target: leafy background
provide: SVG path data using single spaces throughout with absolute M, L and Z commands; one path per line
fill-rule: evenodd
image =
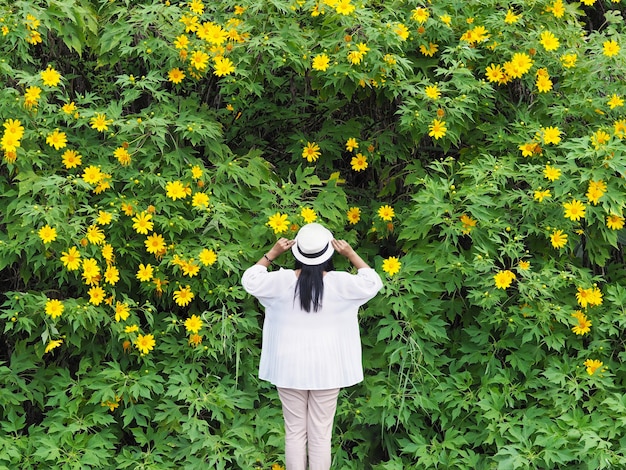
M 342 391 L 334 428 L 333 467 L 345 469 L 623 468 L 626 464 L 626 404 L 624 251 L 625 161 L 624 72 L 626 68 L 623 5 L 618 1 L 363 1 L 206 1 L 18 1 L 0 7 L 0 114 L 2 133 L 0 252 L 1 318 L 0 353 L 0 468 L 281 468 L 283 421 L 274 388 L 257 379 L 262 313 L 240 286 L 240 275 L 280 236 L 291 236 L 314 215 L 363 254 L 385 278 L 385 289 L 361 311 L 365 382 Z M 136 218 L 148 214 L 153 227 L 140 234 Z M 69 269 L 67 256 L 72 246 L 80 256 L 76 270 Z M 81 163 L 68 167 L 66 151 L 78 153 Z M 85 260 L 100 270 L 85 277 Z M 306 148 L 318 149 L 309 159 L 302 157 Z

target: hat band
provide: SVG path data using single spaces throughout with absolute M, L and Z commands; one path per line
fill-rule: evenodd
M 310 254 L 302 252 L 298 246 L 297 248 L 298 252 L 303 256 L 307 258 L 312 259 L 316 258 L 322 255 L 328 250 L 329 246 L 328 242 L 327 245 L 321 250 L 315 253 Z

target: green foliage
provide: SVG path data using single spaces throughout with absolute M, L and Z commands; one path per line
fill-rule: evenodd
M 0 327 L 0 468 L 278 468 L 283 462 L 283 422 L 274 387 L 257 379 L 262 313 L 240 286 L 241 274 L 280 236 L 291 237 L 313 215 L 355 246 L 385 278 L 384 290 L 361 311 L 365 382 L 341 392 L 334 430 L 334 467 L 345 469 L 623 468 L 626 464 L 623 331 L 626 326 L 626 290 L 623 286 L 626 122 L 623 89 L 626 54 L 622 4 L 605 1 L 431 2 L 271 1 L 19 1 L 0 6 L 0 117 L 3 121 L 0 145 Z

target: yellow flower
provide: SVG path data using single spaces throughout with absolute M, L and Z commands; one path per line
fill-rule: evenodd
M 145 246 L 148 252 L 152 254 L 158 255 L 164 252 L 166 247 L 165 241 L 162 235 L 154 233 L 148 237 L 145 241 Z
M 119 271 L 115 266 L 108 266 L 106 270 L 105 269 L 104 277 L 105 281 L 111 285 L 114 285 L 120 280 Z
M 287 220 L 288 214 L 281 214 L 278 211 L 277 213 L 269 217 L 267 224 L 273 229 L 275 234 L 278 234 L 286 231 L 289 227 L 289 221 Z
M 196 334 L 191 334 L 188 341 L 189 345 L 192 345 L 196 347 L 200 344 L 202 343 L 202 335 Z
M 554 230 L 550 236 L 551 243 L 553 247 L 559 249 L 564 247 L 567 243 L 568 239 L 568 235 L 562 232 L 564 231 L 560 230 Z
M 40 97 L 41 91 L 40 87 L 35 86 L 31 86 L 25 90 L 24 99 L 24 106 L 27 108 L 31 108 L 36 106 Z
M 134 324 L 132 325 L 127 325 L 124 330 L 125 333 L 130 333 L 137 332 L 139 329 L 138 325 Z
M 608 57 L 610 57 L 614 56 L 618 54 L 620 50 L 620 47 L 618 43 L 614 40 L 608 40 L 603 43 L 603 54 Z
M 573 221 L 579 221 L 580 219 L 585 217 L 585 205 L 579 200 L 574 199 L 570 202 L 567 202 L 563 204 L 565 211 L 564 216 L 569 219 Z
M 398 23 L 395 28 L 394 31 L 400 38 L 403 41 L 407 40 L 409 36 L 409 31 L 405 24 L 401 24 L 403 23 Z
M 61 79 L 61 74 L 49 65 L 46 70 L 41 72 L 40 75 L 44 85 L 52 87 L 56 87 L 59 83 Z
M 189 39 L 185 34 L 178 36 L 174 41 L 175 48 L 181 50 L 187 49 L 189 44 Z
M 92 304 L 97 306 L 103 302 L 106 294 L 103 288 L 99 286 L 93 286 L 89 289 L 88 293 L 90 297 L 89 302 Z
M 437 140 L 445 136 L 448 129 L 445 126 L 445 121 L 434 119 L 429 126 L 429 136 L 433 137 Z
M 596 360 L 595 360 L 588 359 L 584 361 L 584 365 L 586 368 L 586 370 L 589 375 L 593 375 L 596 371 L 598 369 L 602 367 L 603 366 L 603 362 Z
M 186 198 L 187 194 L 187 191 L 184 185 L 179 181 L 166 182 L 166 195 L 173 200 L 182 199 Z
M 422 24 L 427 21 L 430 16 L 430 14 L 429 10 L 422 7 L 419 7 L 414 9 L 411 13 L 412 13 L 411 18 L 415 21 L 421 24 Z M 442 16 L 442 21 L 447 24 L 443 19 L 443 17 Z
M 308 207 L 303 207 L 300 214 L 306 224 L 314 222 L 317 218 L 317 215 L 314 210 Z
M 437 100 L 441 95 L 441 93 L 436 84 L 432 85 L 430 85 L 425 88 L 425 93 L 427 97 L 433 100 Z
M 215 263 L 217 259 L 217 256 L 214 250 L 205 248 L 200 252 L 199 257 L 200 261 L 206 266 L 211 265 Z
M 94 224 L 88 227 L 86 233 L 86 237 L 90 243 L 97 245 L 102 244 L 105 240 L 105 235 L 98 226 Z
M 606 221 L 607 227 L 612 230 L 621 230 L 624 226 L 625 221 L 624 217 L 618 215 L 612 214 L 611 214 L 607 216 Z
M 438 45 L 434 43 L 429 43 L 427 48 L 423 43 L 419 47 L 420 52 L 424 55 L 428 57 L 433 57 L 434 55 L 438 50 Z
M 518 264 L 518 268 L 523 271 L 526 271 L 530 269 L 530 261 L 520 260 Z
M 512 271 L 508 270 L 503 270 L 505 271 L 500 271 L 494 275 L 494 283 L 497 289 L 506 289 L 511 285 L 512 281 L 516 279 L 516 275 Z
M 183 275 L 187 276 L 192 277 L 198 274 L 200 267 L 195 262 L 195 260 L 191 259 L 187 261 L 182 263 L 181 262 L 181 267 L 183 274 Z
M 205 52 L 201 51 L 192 51 L 190 59 L 191 64 L 196 70 L 203 71 L 205 70 L 208 64 L 209 56 Z
M 153 228 L 152 215 L 143 211 L 132 218 L 133 224 L 133 229 L 139 234 L 147 235 L 150 230 L 151 232 Z
M 144 282 L 148 282 L 152 279 L 153 275 L 153 268 L 150 264 L 144 265 L 143 263 L 139 265 L 139 268 L 136 274 L 136 278 L 141 281 Z
M 127 149 L 126 148 L 122 146 L 115 149 L 113 153 L 114 157 L 119 161 L 121 165 L 126 166 L 130 164 L 132 160 L 131 156 Z
M 351 152 L 354 150 L 359 148 L 359 145 L 356 139 L 354 138 L 349 138 L 346 143 L 345 146 L 346 146 L 346 150 Z
M 202 1 L 200 0 L 191 0 L 187 5 L 192 12 L 198 15 L 202 15 L 204 10 L 204 6 Z
M 595 149 L 598 150 L 610 140 L 610 135 L 602 129 L 600 129 L 591 135 L 590 140 Z
M 96 223 L 100 225 L 107 225 L 111 223 L 112 219 L 112 214 L 105 211 L 100 210 L 98 216 L 96 220 Z
M 360 153 L 356 153 L 358 154 L 352 158 L 351 161 L 351 165 L 353 170 L 359 172 L 366 169 L 368 166 L 367 157 Z
M 347 218 L 350 224 L 354 225 L 359 222 L 361 216 L 361 212 L 360 208 L 356 207 L 351 207 L 347 212 Z
M 581 307 L 586 308 L 589 306 L 600 305 L 602 302 L 602 295 L 598 288 L 594 287 L 586 289 L 581 287 L 577 288 L 576 298 L 578 303 Z
M 506 79 L 506 75 L 504 70 L 501 65 L 493 63 L 486 67 L 485 72 L 486 77 L 489 82 L 503 83 Z
M 523 157 L 529 157 L 535 155 L 541 155 L 542 151 L 541 147 L 538 143 L 534 142 L 528 142 L 518 146 L 519 150 L 521 150 Z
M 383 205 L 378 209 L 377 213 L 380 218 L 385 221 L 391 221 L 395 215 L 395 211 L 394 210 L 391 206 L 387 205 Z
M 577 60 L 577 55 L 575 54 L 564 54 L 560 59 L 562 63 L 565 68 L 571 68 L 575 67 Z
M 481 26 L 478 26 L 466 31 L 460 38 L 461 41 L 465 41 L 473 45 L 474 44 L 485 41 L 490 37 L 487 33 L 486 27 Z
M 401 267 L 401 263 L 397 257 L 392 256 L 384 260 L 382 266 L 383 271 L 387 273 L 389 276 L 393 276 L 399 271 Z
M 537 77 L 535 85 L 540 93 L 546 93 L 552 89 L 553 83 L 550 79 L 547 69 L 543 68 L 537 71 Z
M 623 106 L 624 105 L 624 101 L 620 96 L 616 94 L 612 94 L 612 95 L 608 102 L 610 109 L 614 109 L 614 108 Z
M 56 229 L 47 224 L 41 228 L 38 233 L 38 234 L 40 238 L 43 242 L 45 244 L 49 243 L 57 239 L 57 233 Z
M 560 143 L 561 139 L 560 135 L 561 131 L 557 127 L 549 126 L 550 127 L 541 128 L 541 133 L 543 140 L 544 144 L 556 144 Z
M 86 167 L 82 175 L 84 181 L 89 184 L 95 184 L 99 183 L 104 176 L 104 175 L 98 166 L 91 165 Z
M 104 243 L 101 250 L 102 256 L 108 263 L 112 263 L 114 258 L 113 248 L 112 245 L 108 244 L 109 243 Z
M 588 190 L 586 195 L 590 202 L 597 206 L 599 200 L 605 193 L 607 189 L 606 183 L 602 180 L 595 181 L 591 180 L 589 183 Z
M 351 0 L 340 0 L 336 3 L 335 8 L 336 12 L 343 15 L 348 15 L 354 11 L 355 9 L 354 5 L 351 4 Z
M 92 285 L 98 282 L 100 278 L 100 269 L 98 265 L 96 260 L 91 258 L 87 258 L 82 261 L 83 271 L 82 276 L 86 285 Z
M 510 9 L 509 9 L 506 14 L 504 21 L 507 24 L 513 24 L 517 22 L 519 20 L 520 16 L 513 13 L 514 12 Z
M 185 75 L 183 71 L 182 71 L 178 68 L 172 68 L 168 73 L 168 80 L 173 83 L 176 84 L 180 83 L 185 77 Z
M 44 354 L 46 354 L 53 350 L 54 349 L 59 346 L 63 343 L 63 340 L 61 339 L 57 340 L 50 340 L 46 346 L 45 351 L 44 349 Z
M 551 192 L 548 188 L 544 190 L 535 190 L 534 195 L 534 199 L 540 201 L 538 202 L 543 202 L 544 199 L 552 197 L 551 196 Z
M 192 315 L 192 316 L 186 319 L 184 323 L 187 333 L 193 333 L 197 334 L 203 326 L 203 322 L 201 318 L 197 315 Z
M 618 137 L 620 139 L 624 138 L 626 135 L 626 119 L 619 119 L 621 120 L 616 120 L 614 123 L 614 135 Z
M 462 234 L 466 235 L 470 233 L 473 228 L 477 225 L 477 220 L 476 220 L 465 214 L 463 214 L 460 218 L 460 220 L 463 225 Z
M 67 143 L 67 138 L 65 132 L 60 132 L 57 128 L 53 132 L 48 135 L 46 139 L 46 143 L 57 150 L 66 147 Z
M 544 170 L 543 169 L 544 177 L 550 180 L 551 181 L 555 181 L 559 179 L 561 175 L 561 170 L 555 167 L 551 166 L 547 164 Z
M 312 67 L 314 70 L 321 71 L 325 71 L 328 69 L 330 61 L 329 57 L 325 54 L 317 54 L 313 59 L 312 63 Z
M 552 32 L 548 31 L 544 31 L 540 37 L 540 42 L 546 51 L 552 51 L 558 49 L 559 45 L 560 45 L 559 40 Z
M 209 196 L 205 193 L 201 192 L 198 192 L 193 195 L 192 202 L 192 207 L 206 208 L 208 207 L 210 200 Z
M 222 57 L 216 57 L 214 60 L 214 75 L 220 77 L 231 74 L 235 71 L 235 67 L 233 63 L 230 59 Z
M 601 291 L 598 287 L 594 286 L 594 287 L 588 289 L 588 304 L 591 306 L 598 306 L 602 304 L 603 302 L 603 296 Z
M 51 317 L 52 319 L 56 319 L 57 317 L 61 316 L 64 310 L 64 305 L 60 300 L 56 299 L 50 299 L 46 301 L 45 309 L 45 313 Z
M 202 177 L 203 173 L 203 169 L 200 167 L 196 165 L 194 165 L 191 170 L 192 172 L 192 177 L 195 179 L 199 179 Z
M 571 315 L 579 322 L 573 327 L 572 326 L 572 331 L 577 335 L 584 335 L 589 332 L 592 325 L 592 323 L 586 316 L 582 311 L 578 310 Z
M 141 355 L 147 354 L 154 349 L 156 343 L 153 335 L 149 334 L 145 335 L 139 334 L 137 338 L 135 339 L 134 344 L 136 348 L 140 351 Z
M 75 113 L 77 109 L 77 108 L 74 102 L 73 101 L 69 103 L 65 103 L 61 108 L 64 113 L 70 115 Z
M 320 151 L 320 147 L 314 142 L 307 142 L 306 146 L 303 149 L 302 153 L 302 157 L 307 159 L 308 162 L 315 162 L 321 155 Z
M 91 127 L 92 128 L 100 132 L 104 132 L 108 130 L 108 125 L 112 123 L 114 120 L 107 119 L 106 115 L 102 113 L 98 113 L 90 119 Z
M 67 252 L 62 252 L 62 255 L 60 259 L 65 267 L 70 271 L 73 271 L 79 269 L 81 262 L 80 254 L 77 248 L 74 246 L 69 248 Z
M 69 169 L 82 165 L 82 158 L 80 154 L 73 150 L 68 149 L 63 153 L 62 158 L 63 163 L 66 168 Z
M 115 312 L 115 318 L 116 322 L 123 321 L 125 321 L 128 317 L 130 313 L 130 309 L 127 303 L 122 303 L 118 301 L 117 303 L 116 301 Z
M 554 16 L 554 17 L 559 18 L 563 17 L 565 10 L 564 5 L 562 0 L 555 0 L 555 1 L 552 5 L 547 8 L 547 11 L 551 11 Z
M 507 76 L 514 78 L 520 78 L 529 71 L 533 64 L 533 62 L 529 55 L 525 53 L 515 53 L 510 61 L 505 62 L 504 67 Z
M 8 119 L 2 124 L 5 129 L 5 134 L 11 134 L 15 138 L 19 140 L 23 137 L 24 132 L 24 128 L 21 124 L 21 121 L 12 119 Z
M 189 304 L 195 296 L 191 289 L 189 285 L 185 287 L 181 287 L 173 293 L 173 298 L 177 305 L 183 307 Z
M 451 24 L 452 19 L 450 15 L 446 14 L 444 14 L 440 16 L 440 20 L 447 26 L 450 26 Z

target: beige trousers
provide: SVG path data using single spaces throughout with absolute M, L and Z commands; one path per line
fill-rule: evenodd
M 284 388 L 278 388 L 278 392 L 282 405 L 285 427 L 285 456 L 286 470 L 307 470 L 307 449 L 309 470 L 329 470 L 331 463 L 331 441 L 334 417 L 336 411 L 338 394 L 340 389 L 320 390 L 300 390 Z

